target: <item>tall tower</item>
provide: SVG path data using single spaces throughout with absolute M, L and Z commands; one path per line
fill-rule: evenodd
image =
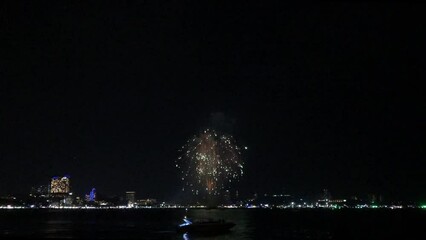
M 89 196 L 89 201 L 93 201 L 92 202 L 96 200 L 96 190 L 97 189 L 93 188 L 92 189 Z
M 135 202 L 135 193 L 136 195 L 135 191 L 127 191 L 126 194 L 126 199 L 128 206 L 133 206 L 133 205 Z
M 323 189 L 322 198 L 323 200 L 327 200 L 327 201 L 331 199 L 331 195 L 329 191 L 327 190 L 329 189 Z

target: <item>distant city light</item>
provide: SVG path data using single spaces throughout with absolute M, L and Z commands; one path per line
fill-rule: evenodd
M 65 176 L 61 178 L 55 176 L 55 177 L 52 178 L 51 183 L 50 192 L 54 194 L 59 193 L 69 193 L 70 191 L 70 182 L 69 178 Z

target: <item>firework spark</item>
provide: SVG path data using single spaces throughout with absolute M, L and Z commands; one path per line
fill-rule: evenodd
M 239 177 L 243 175 L 243 167 L 241 159 L 241 149 L 236 145 L 233 137 L 229 135 L 219 134 L 216 131 L 207 129 L 198 135 L 196 135 L 187 142 L 180 150 L 182 154 L 176 162 L 176 167 L 181 170 L 182 178 L 181 178 L 184 183 L 183 191 L 189 190 L 195 195 L 206 193 L 215 195 L 219 195 L 222 191 L 227 189 L 232 183 L 238 181 Z

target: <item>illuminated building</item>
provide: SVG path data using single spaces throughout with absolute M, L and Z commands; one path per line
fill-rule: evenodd
M 133 205 L 135 202 L 135 193 L 136 195 L 135 191 L 127 191 L 126 194 L 126 200 L 128 205 Z
M 53 177 L 51 181 L 50 189 L 50 193 L 53 194 L 66 194 L 70 192 L 70 180 L 68 176 L 65 176 L 61 178 L 59 177 Z
M 91 192 L 87 195 L 86 196 L 86 201 L 90 202 L 94 202 L 96 199 L 96 189 L 94 188 L 92 188 Z
M 96 190 L 94 187 L 90 193 L 89 197 L 90 201 L 95 201 L 96 197 Z
M 50 191 L 49 187 L 51 187 L 48 185 L 43 185 L 36 187 L 32 187 L 30 192 L 30 196 L 33 197 L 47 197 Z
M 139 199 L 141 200 L 137 200 L 137 205 L 140 206 L 152 206 L 156 204 L 157 202 L 157 200 L 155 199 Z

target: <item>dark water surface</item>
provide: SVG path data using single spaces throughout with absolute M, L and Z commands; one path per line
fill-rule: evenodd
M 418 209 L 388 210 L 380 209 L 314 210 L 279 210 L 257 209 L 196 209 L 187 211 L 188 217 L 197 218 L 221 218 L 237 224 L 230 232 L 219 235 L 202 235 L 178 234 L 175 230 L 185 214 L 185 209 L 143 209 L 127 210 L 58 210 L 40 209 L 36 210 L 0 210 L 0 239 L 11 238 L 61 238 L 110 239 L 426 239 L 426 211 Z

